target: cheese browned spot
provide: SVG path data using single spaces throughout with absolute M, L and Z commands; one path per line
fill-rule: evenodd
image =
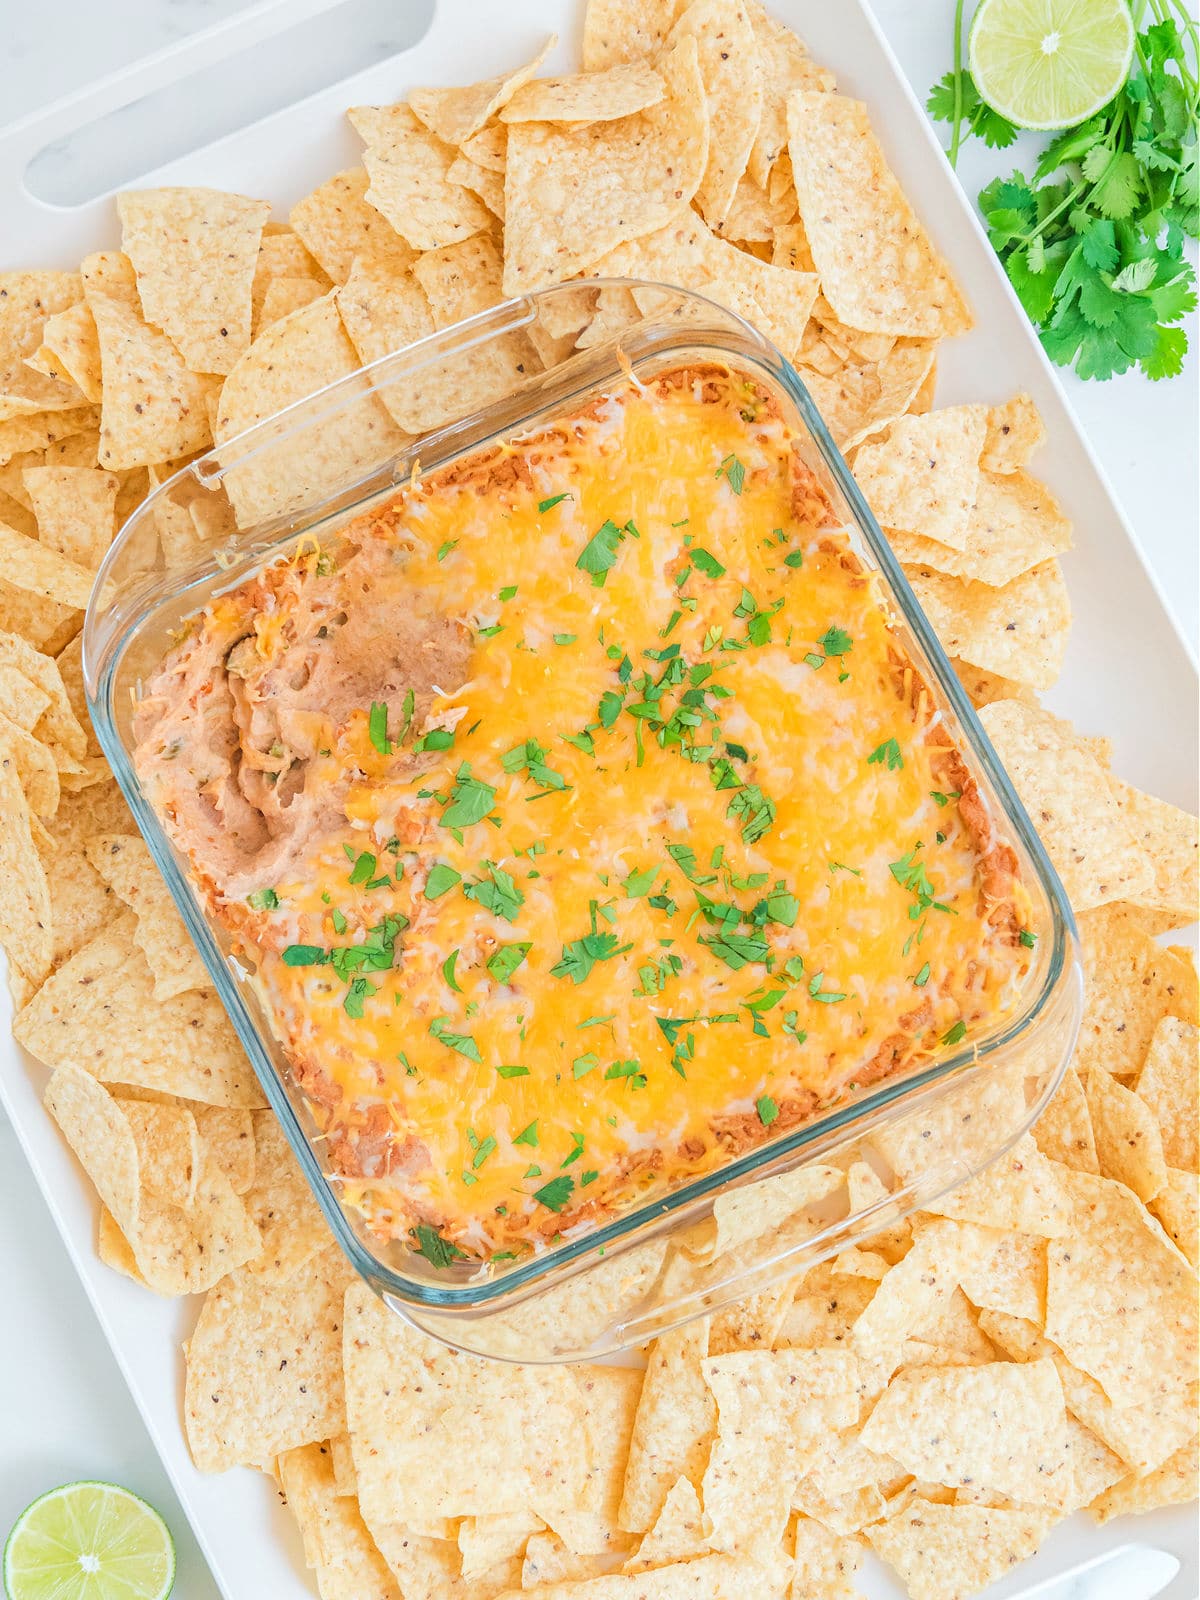
M 139 774 L 259 993 L 320 1129 L 331 1174 L 377 1236 L 402 1239 L 423 1223 L 468 1255 L 512 1251 L 666 1191 L 997 1019 L 1013 1006 L 1029 963 L 1017 866 L 885 608 L 772 398 L 735 370 L 694 365 L 620 387 L 572 415 L 408 486 L 319 551 L 303 547 L 207 605 L 146 687 L 137 720 Z

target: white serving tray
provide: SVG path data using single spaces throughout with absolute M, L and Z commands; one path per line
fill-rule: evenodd
M 771 10 L 796 28 L 817 58 L 837 72 L 841 88 L 866 100 L 899 178 L 959 276 L 975 308 L 978 327 L 940 352 L 938 403 L 1003 399 L 1021 388 L 1033 394 L 1046 420 L 1050 441 L 1034 465 L 1059 495 L 1076 525 L 1077 549 L 1063 562 L 1076 617 L 1064 673 L 1049 702 L 1085 730 L 1112 736 L 1120 775 L 1177 804 L 1196 807 L 1196 669 L 1136 543 L 978 224 L 865 0 L 767 0 Z M 38 1183 L 226 1600 L 309 1600 L 313 1593 L 292 1525 L 267 1477 L 247 1471 L 205 1477 L 192 1467 L 182 1433 L 182 1343 L 199 1303 L 160 1301 L 100 1264 L 95 1252 L 96 1199 L 39 1101 L 46 1074 L 11 1044 L 7 996 L 0 1000 L 0 1093 Z M 140 184 L 199 183 L 271 198 L 279 217 L 317 182 L 358 160 L 358 145 L 342 113 L 351 104 L 388 103 L 418 85 L 474 81 L 524 61 L 553 30 L 561 39 L 546 71 L 568 70 L 577 61 L 582 7 L 570 0 L 437 0 L 432 25 L 418 45 L 135 181 Z M 28 194 L 23 175 L 35 154 L 94 119 L 178 82 L 196 70 L 269 38 L 332 4 L 332 0 L 270 0 L 0 134 L 0 267 L 75 266 L 84 253 L 119 242 L 114 208 L 107 198 L 72 209 L 48 206 Z M 1038 1556 L 988 1593 L 997 1600 L 1067 1600 L 1057 1580 L 1130 1543 L 1170 1551 L 1182 1563 L 1163 1600 L 1195 1600 L 1198 1590 L 1194 1507 L 1097 1528 L 1080 1516 L 1058 1527 Z M 883 1568 L 869 1560 L 859 1578 L 868 1600 L 897 1600 L 900 1592 Z M 1081 1573 L 1070 1591 L 1075 1600 L 1115 1600 L 1119 1592 Z M 1118 1600 L 1147 1600 L 1151 1592 L 1121 1585 Z

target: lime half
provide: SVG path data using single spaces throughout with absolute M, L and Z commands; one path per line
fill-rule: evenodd
M 1134 51 L 1134 31 L 1128 0 L 981 0 L 971 25 L 967 60 L 978 94 L 994 110 L 1014 124 L 1027 129 L 1048 130 L 1071 126 L 1093 116 L 1118 92 L 1128 75 Z
M 151 1506 L 125 1488 L 97 1481 L 82 1481 L 55 1488 L 28 1505 L 10 1532 L 4 1551 L 4 1582 L 9 1600 L 167 1600 L 175 1575 L 175 1548 L 165 1522 Z

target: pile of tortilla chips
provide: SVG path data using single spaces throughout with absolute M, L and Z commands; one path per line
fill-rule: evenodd
M 255 1466 L 275 1475 L 295 1516 L 323 1600 L 485 1600 L 509 1592 L 565 1600 L 846 1600 L 867 1550 L 892 1567 L 916 1600 L 959 1600 L 1033 1552 L 1055 1522 L 1084 1506 L 1099 1520 L 1187 1500 L 1196 1493 L 1197 980 L 1190 954 L 1162 939 L 1197 913 L 1197 823 L 1111 774 L 1105 739 L 1080 733 L 1036 702 L 1058 675 L 1070 617 L 1059 557 L 1070 545 L 1070 524 L 1027 466 L 1044 433 L 1032 402 L 934 407 L 936 346 L 971 320 L 953 279 L 889 170 L 866 113 L 755 0 L 589 0 L 582 73 L 538 78 L 541 58 L 483 85 L 415 91 L 406 104 L 352 110 L 364 157 L 272 223 L 267 203 L 197 188 L 148 191 L 120 198 L 121 247 L 89 256 L 79 270 L 0 277 L 0 922 L 23 1045 L 51 1070 L 45 1101 L 99 1192 L 99 1252 L 110 1265 L 162 1295 L 207 1292 L 187 1352 L 186 1430 L 199 1467 Z M 573 278 L 579 286 L 544 328 L 497 352 L 456 406 L 487 400 L 501 382 L 616 334 L 653 309 L 654 295 L 589 286 L 593 276 L 644 276 L 698 289 L 756 322 L 798 366 L 892 541 L 1058 868 L 1082 926 L 1088 996 L 1073 1066 L 1040 1122 L 1002 1160 L 921 1213 L 888 1207 L 889 1189 L 919 1174 L 932 1141 L 971 1159 L 971 1138 L 1021 1120 L 1021 1081 L 999 1071 L 835 1166 L 814 1166 L 724 1199 L 695 1238 L 605 1266 L 538 1310 L 543 1334 L 579 1349 L 612 1267 L 642 1293 L 661 1271 L 681 1294 L 704 1289 L 771 1237 L 802 1242 L 827 1214 L 878 1207 L 882 1229 L 867 1242 L 653 1342 L 645 1368 L 520 1367 L 452 1353 L 395 1319 L 351 1273 L 328 1233 L 95 743 L 82 705 L 79 630 L 93 575 L 121 520 L 184 461 L 325 384 L 509 294 Z M 440 398 L 365 393 L 321 444 L 332 460 L 374 455 L 427 423 Z M 241 478 L 234 499 L 244 521 L 280 492 L 276 475 Z

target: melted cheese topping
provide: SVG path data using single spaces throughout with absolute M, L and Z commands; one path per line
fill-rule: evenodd
M 422 595 L 473 630 L 467 681 L 439 687 L 423 725 L 404 730 L 405 702 L 359 706 L 336 728 L 311 709 L 328 782 L 351 777 L 341 821 L 316 837 L 242 927 L 241 946 L 288 1052 L 304 1066 L 336 1181 L 379 1235 L 404 1238 L 422 1223 L 473 1255 L 513 1249 L 710 1169 L 901 1065 L 920 1059 L 1011 1005 L 1028 959 L 1015 936 L 1020 917 L 985 894 L 980 863 L 993 842 L 965 822 L 945 775 L 958 760 L 900 650 L 874 581 L 859 571 L 774 406 L 737 377 L 703 373 L 683 385 L 623 386 L 585 418 L 509 448 L 496 464 L 407 489 L 375 536 L 390 541 L 397 587 L 373 593 L 373 604 Z M 213 605 L 200 625 L 236 639 L 251 619 L 257 653 L 269 659 L 287 635 L 287 601 L 257 614 L 247 585 Z M 382 953 L 364 965 L 336 953 L 365 943 Z

